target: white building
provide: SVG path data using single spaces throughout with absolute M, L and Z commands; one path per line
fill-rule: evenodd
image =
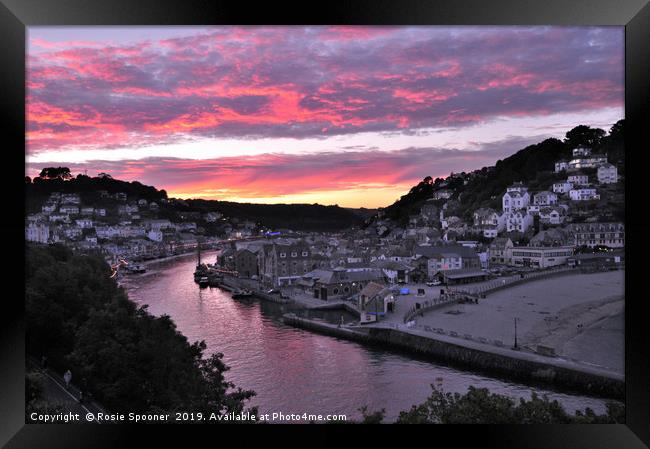
M 567 181 L 563 182 L 553 183 L 553 191 L 554 193 L 565 194 L 569 192 L 573 187 L 573 186 L 574 185 Z
M 592 151 L 591 148 L 583 146 L 579 146 L 572 150 L 573 157 L 575 158 L 583 156 L 590 156 Z
M 80 204 L 80 198 L 78 194 L 73 193 L 71 194 L 65 194 L 61 195 L 61 201 L 62 203 L 78 205 Z
M 81 215 L 87 216 L 89 215 L 93 215 L 95 211 L 94 208 L 95 207 L 82 207 L 80 210 Z
M 548 206 L 557 204 L 558 198 L 555 193 L 546 191 L 542 191 L 534 195 L 533 200 L 533 205 L 544 206 Z
M 75 205 L 69 204 L 64 205 L 60 206 L 59 211 L 60 213 L 65 214 L 78 214 L 79 212 L 79 207 Z
M 579 188 L 573 189 L 569 191 L 570 199 L 574 201 L 581 201 L 596 200 L 600 199 L 600 195 L 598 194 L 596 189 L 592 187 L 583 187 Z
M 46 202 L 42 207 L 41 209 L 43 213 L 48 214 L 55 212 L 57 208 L 57 203 L 53 202 Z
M 598 182 L 602 184 L 606 184 L 615 183 L 618 181 L 617 168 L 612 164 L 609 163 L 601 165 L 598 169 L 597 174 Z
M 78 227 L 83 229 L 88 228 L 92 228 L 93 226 L 93 222 L 91 219 L 85 218 L 81 218 L 83 219 L 79 219 L 75 220 L 75 222 Z
M 50 229 L 48 225 L 44 224 L 30 223 L 25 229 L 25 240 L 29 241 L 41 243 L 48 243 L 50 240 Z
M 517 231 L 525 233 L 533 223 L 534 219 L 532 215 L 528 214 L 526 210 L 516 210 L 506 214 L 506 228 L 508 232 Z
M 562 246 L 560 247 L 512 247 L 510 251 L 511 255 L 510 260 L 510 264 L 517 266 L 527 266 L 543 268 L 560 265 L 567 263 L 567 259 L 573 255 L 574 248 L 570 246 Z
M 591 157 L 575 158 L 568 163 L 569 169 L 594 168 L 595 168 L 602 164 L 607 163 L 607 156 L 589 156 Z
M 568 161 L 562 160 L 555 163 L 555 173 L 559 173 L 568 169 Z
M 567 182 L 572 184 L 574 186 L 588 185 L 589 183 L 588 175 L 572 175 L 567 178 Z
M 504 213 L 509 213 L 513 211 L 524 209 L 529 205 L 530 201 L 530 197 L 527 191 L 510 190 L 508 187 L 508 191 L 504 195 L 502 199 L 502 208 Z

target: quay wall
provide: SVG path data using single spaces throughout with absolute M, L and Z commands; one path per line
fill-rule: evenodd
M 329 323 L 297 317 L 292 314 L 283 315 L 283 321 L 287 324 L 335 337 L 347 339 L 366 344 L 374 344 L 429 356 L 442 361 L 480 371 L 496 374 L 522 382 L 539 382 L 588 394 L 620 400 L 624 399 L 625 384 L 622 376 L 609 376 L 597 370 L 580 369 L 570 366 L 562 366 L 551 359 L 546 363 L 539 358 L 522 353 L 520 357 L 506 354 L 504 350 L 499 352 L 479 349 L 434 338 L 389 328 L 365 327 L 352 328 L 344 326 L 340 328 Z

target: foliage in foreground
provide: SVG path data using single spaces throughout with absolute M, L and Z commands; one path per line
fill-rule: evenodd
M 206 348 L 205 342 L 188 343 L 169 316 L 153 317 L 144 307 L 138 308 L 110 276 L 111 271 L 108 265 L 99 255 L 74 253 L 61 245 L 28 245 L 26 257 L 26 340 L 27 352 L 38 359 L 43 355 L 47 356 L 51 367 L 60 372 L 71 369 L 74 383 L 86 378 L 88 390 L 112 412 L 156 412 L 191 411 L 209 413 L 240 413 L 244 408 L 244 402 L 253 396 L 255 392 L 238 389 L 223 377 L 227 369 L 220 352 L 204 359 L 203 353 Z M 36 379 L 27 397 L 28 402 L 39 397 Z
M 582 423 L 605 424 L 625 422 L 625 410 L 623 405 L 614 402 L 608 403 L 606 414 L 598 415 L 590 408 L 570 414 L 555 400 L 551 401 L 545 396 L 541 397 L 534 392 L 529 400 L 522 398 L 517 401 L 507 396 L 492 393 L 486 388 L 477 388 L 470 386 L 466 394 L 444 392 L 432 385 L 432 394 L 423 404 L 413 406 L 410 410 L 400 412 L 396 423 L 401 424 L 543 424 L 547 423 L 560 424 L 577 424 Z M 383 421 L 384 410 L 370 414 L 364 406 L 361 410 L 363 416 L 362 423 L 379 423 Z

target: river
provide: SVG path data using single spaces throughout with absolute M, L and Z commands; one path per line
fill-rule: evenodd
M 569 411 L 590 407 L 598 413 L 604 413 L 605 401 L 601 399 L 546 390 L 449 367 L 405 354 L 365 346 L 357 343 L 312 333 L 285 325 L 280 321 L 284 306 L 255 299 L 234 301 L 228 292 L 215 288 L 200 289 L 192 280 L 196 262 L 193 256 L 151 263 L 145 275 L 127 276 L 123 283 L 131 299 L 140 305 L 147 304 L 151 313 L 158 316 L 166 313 L 174 320 L 178 329 L 191 342 L 203 339 L 207 345 L 207 353 L 220 352 L 224 354 L 223 360 L 230 368 L 225 377 L 237 386 L 254 390 L 257 394 L 249 403 L 259 407 L 260 413 L 280 412 L 284 414 L 346 414 L 349 420 L 359 418 L 359 407 L 366 405 L 370 411 L 386 409 L 385 422 L 393 422 L 400 412 L 424 401 L 432 391 L 430 385 L 440 383 L 445 391 L 465 393 L 470 385 L 489 388 L 491 392 L 529 398 L 532 390 L 558 400 Z M 214 262 L 215 253 L 206 253 L 203 260 Z

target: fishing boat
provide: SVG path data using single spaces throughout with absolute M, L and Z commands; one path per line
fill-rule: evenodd
M 237 289 L 232 292 L 232 297 L 235 299 L 241 299 L 248 298 L 252 297 L 253 294 L 251 290 L 245 289 Z

